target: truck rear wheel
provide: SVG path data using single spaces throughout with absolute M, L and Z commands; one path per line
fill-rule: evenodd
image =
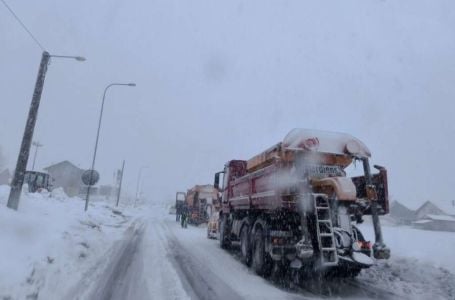
M 242 261 L 248 266 L 251 266 L 252 257 L 252 253 L 251 248 L 249 236 L 249 227 L 248 225 L 244 225 L 241 230 L 240 237 L 240 244 L 242 257 Z
M 226 215 L 223 214 L 220 220 L 219 229 L 220 234 L 219 239 L 220 247 L 224 249 L 228 249 L 230 247 L 231 243 L 230 239 L 230 235 L 227 222 L 227 218 Z
M 272 265 L 270 261 L 267 256 L 267 254 L 265 251 L 265 239 L 262 228 L 258 227 L 255 232 L 253 240 L 254 240 L 253 246 L 252 261 L 252 266 L 256 273 L 261 276 L 268 277 L 271 273 L 272 269 Z

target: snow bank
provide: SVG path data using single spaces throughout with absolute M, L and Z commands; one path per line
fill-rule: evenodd
M 68 198 L 63 191 L 55 190 L 52 194 L 46 193 L 22 194 L 18 212 L 6 207 L 9 190 L 9 186 L 0 186 L 0 298 L 11 299 L 59 299 L 67 289 L 71 287 L 87 269 L 97 261 L 121 235 L 132 219 L 101 202 L 96 202 L 90 205 L 88 212 L 84 212 L 84 202 L 79 198 Z
M 408 226 L 394 226 L 386 222 L 382 222 L 382 229 L 384 240 L 387 245 L 392 251 L 392 258 L 397 257 L 407 257 L 415 259 L 421 262 L 430 264 L 447 269 L 451 272 L 455 274 L 455 260 L 453 257 L 453 249 L 455 249 L 455 232 L 432 231 L 428 231 L 412 228 Z M 367 240 L 374 241 L 374 234 L 373 227 L 370 220 L 366 218 L 366 222 L 359 227 Z
M 385 222 L 382 227 L 384 239 L 391 251 L 391 258 L 387 261 L 378 261 L 377 265 L 362 272 L 358 279 L 362 282 L 393 291 L 398 295 L 406 299 L 453 299 L 455 290 L 455 260 L 452 255 L 455 248 L 455 232 L 428 231 L 416 229 L 406 226 L 394 226 Z M 371 220 L 367 219 L 360 227 L 366 239 L 374 242 L 374 232 L 372 227 Z

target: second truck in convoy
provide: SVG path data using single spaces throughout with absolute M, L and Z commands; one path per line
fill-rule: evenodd
M 222 248 L 228 248 L 233 241 L 239 241 L 243 261 L 261 275 L 267 276 L 274 271 L 290 271 L 294 274 L 302 274 L 302 270 L 336 274 L 336 276 L 356 276 L 361 269 L 370 267 L 374 263 L 374 259 L 387 259 L 390 255 L 390 251 L 383 242 L 379 216 L 389 212 L 387 177 L 387 173 L 384 167 L 374 166 L 380 172 L 371 174 L 369 159 L 371 155 L 369 149 L 359 140 L 348 134 L 301 129 L 294 129 L 279 143 L 248 160 L 232 160 L 226 163 L 224 170 L 215 174 L 215 186 L 221 194 L 221 206 L 219 226 L 219 243 Z M 373 245 L 364 239 L 362 233 L 353 223 L 361 223 L 363 215 L 371 215 L 375 234 L 375 241 Z M 349 177 L 346 171 L 356 162 L 360 163 L 363 174 L 359 176 Z
M 184 204 L 188 212 L 188 223 L 192 224 L 197 225 L 208 222 L 209 218 L 218 206 L 218 191 L 211 185 L 196 185 L 187 191 L 185 195 L 185 199 Z

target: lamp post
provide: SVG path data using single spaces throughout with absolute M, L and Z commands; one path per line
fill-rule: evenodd
M 134 83 L 112 83 L 108 85 L 107 85 L 104 91 L 102 100 L 100 113 L 96 138 L 93 157 L 92 162 L 90 176 L 90 181 L 89 181 L 91 184 L 93 177 L 93 172 L 94 170 L 97 151 L 98 144 L 101 125 L 105 99 L 107 91 L 110 87 L 115 86 L 125 86 L 134 87 L 137 85 Z M 87 211 L 88 207 L 91 185 L 88 185 L 86 199 L 85 207 L 85 211 Z
M 86 59 L 80 56 L 71 56 L 51 55 L 48 51 L 43 51 L 34 90 L 27 120 L 16 165 L 14 176 L 11 184 L 11 188 L 7 204 L 7 207 L 12 209 L 17 210 L 19 205 L 20 196 L 24 179 L 25 172 L 29 157 L 32 140 L 42 93 L 46 74 L 49 62 L 51 57 L 58 58 L 67 58 L 74 59 L 78 61 L 85 61 Z
M 149 168 L 149 166 L 142 166 L 139 170 L 137 181 L 136 193 L 135 200 L 135 205 L 138 199 L 138 196 L 140 183 L 141 175 L 142 175 L 142 171 L 147 168 Z
M 137 199 L 136 201 L 137 201 L 142 197 L 143 193 L 144 182 L 146 178 L 142 179 L 141 178 L 140 185 L 140 186 Z M 136 202 L 135 205 L 136 207 Z
M 35 145 L 35 150 L 33 162 L 32 167 L 32 171 L 34 171 L 35 165 L 38 149 L 38 148 L 43 146 L 43 144 L 42 144 L 37 141 L 33 141 L 32 144 L 34 147 Z

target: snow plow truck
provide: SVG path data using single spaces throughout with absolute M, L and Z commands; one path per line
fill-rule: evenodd
M 218 191 L 211 185 L 197 185 L 187 191 L 185 198 L 185 204 L 188 210 L 188 224 L 199 225 L 208 221 L 211 215 L 215 205 L 218 199 Z
M 231 160 L 225 164 L 224 170 L 215 174 L 214 185 L 221 195 L 221 209 L 219 219 L 219 243 L 222 248 L 229 248 L 232 242 L 240 242 L 241 259 L 259 275 L 267 276 L 276 271 L 292 273 L 292 278 L 302 278 L 300 274 L 333 274 L 340 277 L 352 277 L 358 275 L 362 269 L 372 266 L 375 259 L 386 259 L 390 257 L 390 251 L 383 242 L 379 217 L 389 212 L 387 173 L 385 168 L 376 165 L 377 173 L 371 174 L 369 160 L 371 155 L 369 150 L 359 139 L 347 134 L 304 129 L 294 129 L 279 143 L 248 160 Z M 361 223 L 363 215 L 371 215 L 375 236 L 375 244 L 366 241 L 355 223 Z M 360 176 L 349 177 L 346 170 L 359 161 L 362 171 Z

